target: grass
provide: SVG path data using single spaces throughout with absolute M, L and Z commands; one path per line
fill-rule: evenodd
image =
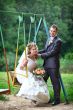
M 73 101 L 73 74 L 68 74 L 70 73 L 66 74 L 64 73 L 61 75 L 65 88 L 69 101 Z M 9 87 L 8 86 L 6 80 L 7 80 L 6 73 L 4 72 L 0 72 L 0 89 L 5 88 Z M 15 87 L 12 85 L 12 82 L 10 77 L 10 82 L 11 94 L 16 94 L 20 87 L 19 86 Z M 52 86 L 50 80 L 48 80 L 47 85 L 48 85 L 48 89 L 52 98 L 53 98 L 53 91 Z M 64 100 L 64 95 L 61 88 L 61 97 L 62 103 L 65 99 Z M 0 98 L 0 100 L 6 100 L 6 97 L 3 95 L 1 95 Z
M 7 83 L 8 79 L 7 81 L 7 76 L 6 72 L 0 72 L 0 89 L 8 89 L 8 81 Z M 10 77 L 10 84 L 11 94 L 16 94 L 16 93 L 19 89 L 20 86 L 13 86 L 12 84 L 12 80 L 10 75 L 9 79 Z
M 0 98 L 0 100 L 4 101 L 8 101 L 9 100 L 5 95 L 1 95 Z
M 73 74 L 68 74 L 70 73 L 66 74 L 64 73 L 62 74 L 61 75 L 62 79 L 65 89 L 67 96 L 68 100 L 73 102 Z M 53 99 L 53 91 L 52 87 L 50 80 L 48 80 L 47 85 L 48 83 L 48 88 L 51 96 Z M 61 87 L 61 98 L 62 102 L 65 101 L 64 95 Z M 51 86 L 49 86 L 50 84 Z

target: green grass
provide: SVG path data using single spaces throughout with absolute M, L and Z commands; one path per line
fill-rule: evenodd
M 64 73 L 62 75 L 61 73 L 62 80 L 65 88 L 66 94 L 67 92 L 67 97 L 69 101 L 73 101 L 73 74 L 69 74 L 65 73 L 67 74 Z M 47 83 L 48 84 L 48 88 L 51 96 L 53 99 L 53 89 L 51 83 L 51 81 L 49 79 Z M 61 98 L 62 102 L 65 101 L 64 95 L 61 87 Z
M 6 72 L 0 72 L 0 89 L 8 89 L 8 85 L 7 80 L 8 82 L 7 77 L 7 76 Z M 12 84 L 12 80 L 10 75 L 10 84 L 11 94 L 16 94 L 19 89 L 20 86 L 13 86 Z
M 0 98 L 0 100 L 4 101 L 8 101 L 10 99 L 8 98 L 4 95 L 1 95 Z
M 64 73 L 60 76 L 62 76 L 62 78 L 65 88 L 69 101 L 73 101 L 73 74 L 64 74 Z M 0 89 L 5 88 L 9 87 L 8 86 L 6 80 L 7 80 L 6 77 L 7 79 L 6 74 L 5 72 L 0 72 Z M 19 86 L 15 87 L 12 85 L 12 82 L 10 77 L 10 82 L 11 94 L 16 94 L 18 91 L 20 87 Z M 48 78 L 47 86 L 48 84 L 48 89 L 52 98 L 53 98 L 53 89 L 50 81 Z M 64 95 L 61 88 L 61 97 L 62 103 L 65 99 L 64 100 Z M 2 95 L 1 97 L 0 95 L 0 100 L 5 100 L 6 98 L 6 97 Z

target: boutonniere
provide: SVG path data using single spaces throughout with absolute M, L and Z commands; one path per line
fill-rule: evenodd
M 53 40 L 51 40 L 50 39 L 49 44 L 53 43 Z

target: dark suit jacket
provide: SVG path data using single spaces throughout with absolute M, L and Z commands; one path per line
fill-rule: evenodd
M 52 43 L 47 45 L 48 46 L 44 49 L 40 51 L 39 50 L 39 54 L 41 54 L 41 56 L 44 60 L 44 61 L 43 65 L 45 69 L 52 68 L 59 68 L 60 65 L 59 60 L 59 56 L 60 54 L 62 41 L 61 40 L 59 37 L 55 37 Z

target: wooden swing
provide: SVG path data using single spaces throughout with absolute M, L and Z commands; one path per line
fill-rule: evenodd
M 15 58 L 15 66 L 14 66 L 14 71 L 10 71 L 10 74 L 12 79 L 12 83 L 14 86 L 21 85 L 18 82 L 16 78 L 16 75 L 17 74 L 15 70 L 16 70 L 16 65 L 17 65 L 17 56 L 18 56 L 19 31 L 20 31 L 20 24 L 21 24 L 21 22 L 22 22 L 23 18 L 22 18 L 19 16 L 19 26 L 18 26 L 18 39 L 17 39 L 16 58 Z M 35 24 L 35 35 L 34 36 L 33 42 L 35 42 L 36 43 L 36 36 L 37 36 L 40 26 L 42 22 L 43 21 L 44 24 L 44 27 L 45 27 L 46 33 L 48 37 L 48 29 L 46 24 L 45 17 L 44 18 L 43 17 L 40 18 L 37 28 L 36 28 L 36 23 L 35 20 L 32 20 L 34 18 L 30 17 L 31 18 L 30 26 L 29 26 L 29 39 L 28 39 L 28 44 L 30 42 L 30 33 L 31 33 L 31 23 L 33 23 L 32 21 L 34 21 Z M 26 39 L 25 39 L 25 21 L 23 22 L 23 29 L 24 29 L 24 45 L 26 47 Z M 23 77 L 28 77 L 28 67 L 26 66 L 26 75 L 22 75 Z M 25 57 L 27 58 L 27 55 L 26 55 L 26 48 L 25 49 L 24 51 L 25 51 Z M 23 14 L 22 14 L 23 15 Z M 22 16 L 23 17 L 23 16 Z M 34 16 L 35 17 L 35 16 Z
M 0 30 L 2 42 L 3 47 L 4 55 L 6 66 L 6 70 L 7 78 L 8 88 L 6 90 L 5 88 L 3 89 L 0 88 L 0 95 L 3 94 L 10 94 L 11 90 L 10 92 L 10 83 L 8 70 L 8 66 L 6 54 L 6 50 L 5 49 L 3 37 L 1 25 L 0 26 Z
M 16 55 L 15 60 L 14 71 L 10 71 L 10 73 L 12 80 L 12 84 L 15 86 L 20 85 L 18 81 L 17 82 L 16 73 L 17 75 L 16 71 L 17 61 L 18 54 L 18 50 L 19 38 L 20 25 L 23 20 L 23 13 L 21 18 L 21 16 L 19 16 L 19 22 L 18 26 L 19 24 L 18 29 L 18 35 L 17 42 Z M 25 39 L 26 41 L 25 36 L 25 22 L 23 22 L 24 35 L 24 46 L 26 46 Z M 24 77 L 28 77 L 28 68 L 26 64 L 26 75 L 21 75 Z M 25 51 L 25 56 L 27 59 L 26 51 L 26 47 L 24 51 Z M 30 27 L 31 29 L 31 26 Z

